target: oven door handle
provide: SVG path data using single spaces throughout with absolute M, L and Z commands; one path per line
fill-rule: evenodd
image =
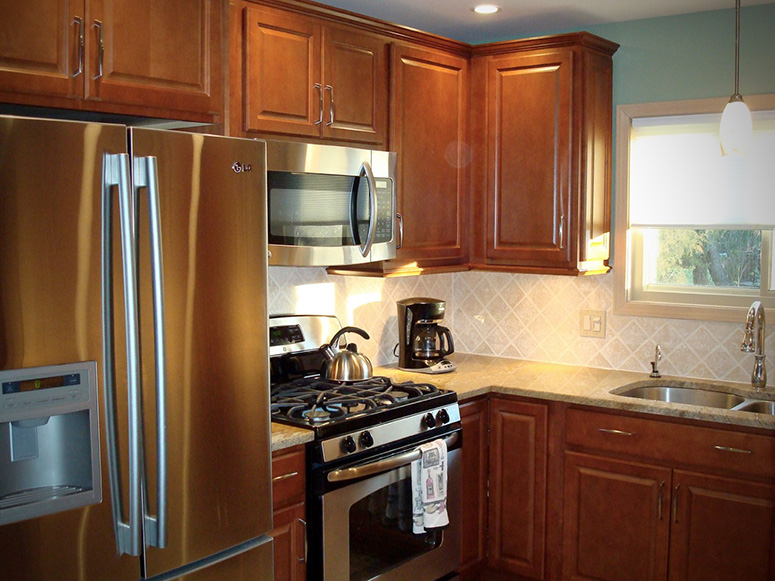
M 352 480 L 395 469 L 412 463 L 412 462 L 421 458 L 421 451 L 414 449 L 392 457 L 371 463 L 345 469 L 335 470 L 329 473 L 327 477 L 329 482 L 339 482 Z M 457 431 L 443 439 L 448 449 L 458 441 L 459 435 Z

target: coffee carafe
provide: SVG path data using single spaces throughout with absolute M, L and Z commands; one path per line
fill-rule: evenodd
M 431 373 L 441 373 L 453 371 L 456 366 L 445 357 L 454 352 L 454 344 L 450 330 L 440 324 L 444 317 L 445 301 L 426 297 L 416 297 L 397 301 L 398 315 L 399 339 L 398 346 L 399 368 L 408 371 Z

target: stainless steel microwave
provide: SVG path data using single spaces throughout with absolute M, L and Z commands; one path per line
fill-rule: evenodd
M 293 266 L 325 266 L 358 264 L 394 258 L 396 251 L 395 175 L 396 153 L 336 146 L 273 141 L 267 141 L 267 177 L 269 264 Z

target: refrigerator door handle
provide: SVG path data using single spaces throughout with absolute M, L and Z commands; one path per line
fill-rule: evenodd
M 102 281 L 103 373 L 105 393 L 106 437 L 114 531 L 119 554 L 141 555 L 141 494 L 140 467 L 139 334 L 137 292 L 137 277 L 135 257 L 132 193 L 131 189 L 129 154 L 105 154 L 103 161 L 102 207 Z M 121 503 L 121 476 L 118 443 L 118 433 L 115 370 L 115 354 L 113 314 L 113 198 L 112 193 L 114 185 L 118 187 L 122 263 L 123 267 L 127 361 L 128 435 L 129 476 L 128 481 L 128 517 L 124 520 Z
M 157 463 L 157 517 L 144 514 L 144 523 L 146 540 L 149 545 L 159 548 L 166 547 L 167 479 L 166 419 L 166 361 L 164 315 L 162 237 L 160 215 L 160 199 L 157 158 L 151 156 L 134 158 L 134 189 L 146 188 L 148 198 L 153 300 L 155 370 L 156 381 Z

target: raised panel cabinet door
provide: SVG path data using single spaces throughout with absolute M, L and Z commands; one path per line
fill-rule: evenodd
M 494 398 L 490 402 L 490 453 L 489 544 L 489 567 L 535 579 L 544 579 L 546 511 L 548 409 L 546 405 Z
M 45 96 L 76 97 L 83 93 L 83 58 L 79 59 L 85 47 L 81 46 L 80 40 L 85 33 L 83 0 L 42 0 L 31 2 L 6 0 L 0 3 L 0 92 L 32 94 Z
M 666 468 L 615 460 L 566 451 L 565 464 L 563 539 L 563 580 L 665 580 L 667 573 L 669 522 L 669 492 L 671 471 Z
M 487 488 L 488 466 L 488 398 L 483 398 L 459 404 L 463 434 L 462 458 L 464 479 L 462 485 L 461 505 L 462 507 L 460 572 L 472 570 L 483 564 L 486 557 L 487 529 Z
M 471 155 L 467 140 L 468 90 L 468 61 L 463 58 L 433 51 L 395 45 L 392 50 L 391 97 L 391 149 L 398 151 L 397 186 L 397 205 L 403 221 L 402 247 L 397 251 L 397 260 L 434 261 L 438 264 L 453 264 L 465 261 L 464 234 L 464 207 L 468 188 L 467 169 Z
M 345 28 L 332 27 L 325 29 L 323 51 L 324 66 L 323 75 L 324 106 L 323 137 L 379 145 L 384 145 L 387 137 L 388 81 L 388 46 L 384 39 Z
M 488 142 L 488 168 L 486 258 L 488 263 L 532 266 L 569 267 L 572 243 L 569 230 L 572 219 L 571 197 L 573 100 L 572 83 L 574 54 L 571 49 L 558 49 L 505 57 L 490 57 L 487 71 Z
M 88 0 L 89 14 L 86 22 L 88 51 L 85 72 L 88 81 L 86 99 L 204 114 L 223 112 L 221 43 L 222 3 L 215 0 Z
M 319 137 L 324 119 L 324 98 L 321 74 L 321 30 L 319 24 L 311 19 L 264 7 L 245 8 L 244 87 L 244 131 L 251 131 Z
M 673 483 L 674 509 L 671 516 L 670 580 L 716 580 L 739 579 L 749 581 L 763 581 L 775 579 L 775 486 L 736 479 L 718 477 L 675 470 Z
M 303 581 L 306 577 L 306 540 L 305 507 L 304 503 L 299 503 L 274 512 L 274 528 L 270 534 L 274 541 L 274 581 Z

